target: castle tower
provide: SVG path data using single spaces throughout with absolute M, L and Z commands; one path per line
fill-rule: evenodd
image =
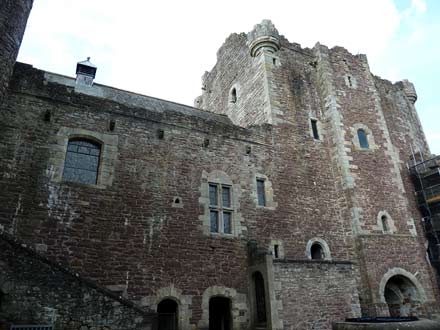
M 24 33 L 28 17 L 32 8 L 33 0 L 3 0 L 0 9 L 0 90 L 0 103 L 8 87 L 9 82 L 18 53 Z

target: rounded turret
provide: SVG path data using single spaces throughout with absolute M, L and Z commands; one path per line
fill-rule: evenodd
M 414 105 L 417 99 L 417 94 L 414 85 L 406 79 L 402 81 L 403 86 L 403 90 L 405 94 L 409 101 Z
M 266 52 L 273 53 L 277 52 L 280 48 L 279 34 L 277 30 L 273 24 L 270 20 L 264 20 L 259 24 L 255 25 L 253 30 L 247 34 L 247 43 L 250 49 L 251 56 L 253 57 L 258 56 L 262 52 Z

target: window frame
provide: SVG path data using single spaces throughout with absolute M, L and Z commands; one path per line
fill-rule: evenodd
M 359 147 L 362 149 L 366 150 L 370 149 L 370 144 L 368 140 L 368 134 L 364 128 L 358 128 L 356 132 L 359 143 Z
M 208 188 L 209 210 L 209 230 L 210 234 L 214 234 L 233 235 L 234 231 L 234 221 L 233 194 L 233 189 L 232 185 L 215 182 L 208 182 Z M 217 231 L 212 231 L 212 221 L 211 214 L 215 212 L 217 213 Z M 225 224 L 224 215 L 225 213 L 230 214 L 229 225 L 229 232 L 225 232 Z M 216 204 L 211 204 L 211 187 L 216 187 Z M 223 196 L 224 189 L 229 189 L 229 202 L 227 206 L 224 205 L 224 194 Z
M 103 148 L 103 144 L 99 141 L 92 139 L 84 137 L 71 137 L 68 139 L 63 169 L 62 177 L 62 181 L 87 185 L 98 185 L 99 183 L 100 169 L 102 161 Z M 69 155 L 76 154 L 81 154 L 86 155 L 82 153 L 78 151 L 80 150 L 74 151 L 69 150 L 69 146 L 75 142 L 85 142 L 97 148 L 94 149 L 100 150 L 97 157 L 91 154 L 88 154 L 89 158 L 95 157 L 97 160 L 96 170 L 93 171 L 83 168 L 67 166 L 67 162 Z M 85 182 L 66 178 L 66 168 L 76 170 L 84 170 L 90 172 L 95 172 L 95 178 L 94 182 Z
M 258 178 L 257 176 L 256 180 L 257 194 L 257 206 L 262 207 L 266 207 L 267 205 L 266 186 L 266 180 L 263 178 Z M 262 200 L 263 198 L 263 202 L 261 205 L 260 201 L 260 193 L 261 191 Z M 262 183 L 262 190 L 260 191 L 260 189 L 259 183 Z

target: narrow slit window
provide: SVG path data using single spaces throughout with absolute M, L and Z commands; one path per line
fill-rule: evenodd
M 63 177 L 63 181 L 77 182 L 87 184 L 97 184 L 99 166 L 101 150 L 101 144 L 84 139 L 71 139 L 68 143 L 64 166 Z
M 233 88 L 231 91 L 231 93 L 230 97 L 231 103 L 236 103 L 237 101 L 237 93 L 236 88 Z
M 314 139 L 319 140 L 319 135 L 317 121 L 316 119 L 311 119 L 311 123 L 312 131 Z
M 279 246 L 280 245 L 276 244 L 274 246 L 274 258 L 277 259 L 279 258 Z
M 264 180 L 258 179 L 257 180 L 257 186 L 258 204 L 260 206 L 266 206 L 265 188 L 265 184 Z
M 360 147 L 363 149 L 368 149 L 369 147 L 369 145 L 367 135 L 364 129 L 358 129 L 357 133 Z

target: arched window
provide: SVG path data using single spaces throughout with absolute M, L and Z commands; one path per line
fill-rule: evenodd
M 230 95 L 230 102 L 232 103 L 236 103 L 237 101 L 237 93 L 236 88 L 232 88 Z
M 87 184 L 97 184 L 99 161 L 100 163 L 101 146 L 100 144 L 86 139 L 75 138 L 69 140 L 65 159 L 63 175 L 63 180 L 66 181 L 77 182 Z
M 318 243 L 314 243 L 311 247 L 310 253 L 311 255 L 311 259 L 314 260 L 323 260 L 325 256 L 324 257 L 324 252 L 322 246 Z
M 368 149 L 369 147 L 368 138 L 367 140 L 367 135 L 364 129 L 358 129 L 357 132 L 359 143 L 360 147 L 364 149 Z
M 384 232 L 386 233 L 389 232 L 389 228 L 387 216 L 385 215 L 384 214 L 381 218 L 381 220 L 383 231 Z

